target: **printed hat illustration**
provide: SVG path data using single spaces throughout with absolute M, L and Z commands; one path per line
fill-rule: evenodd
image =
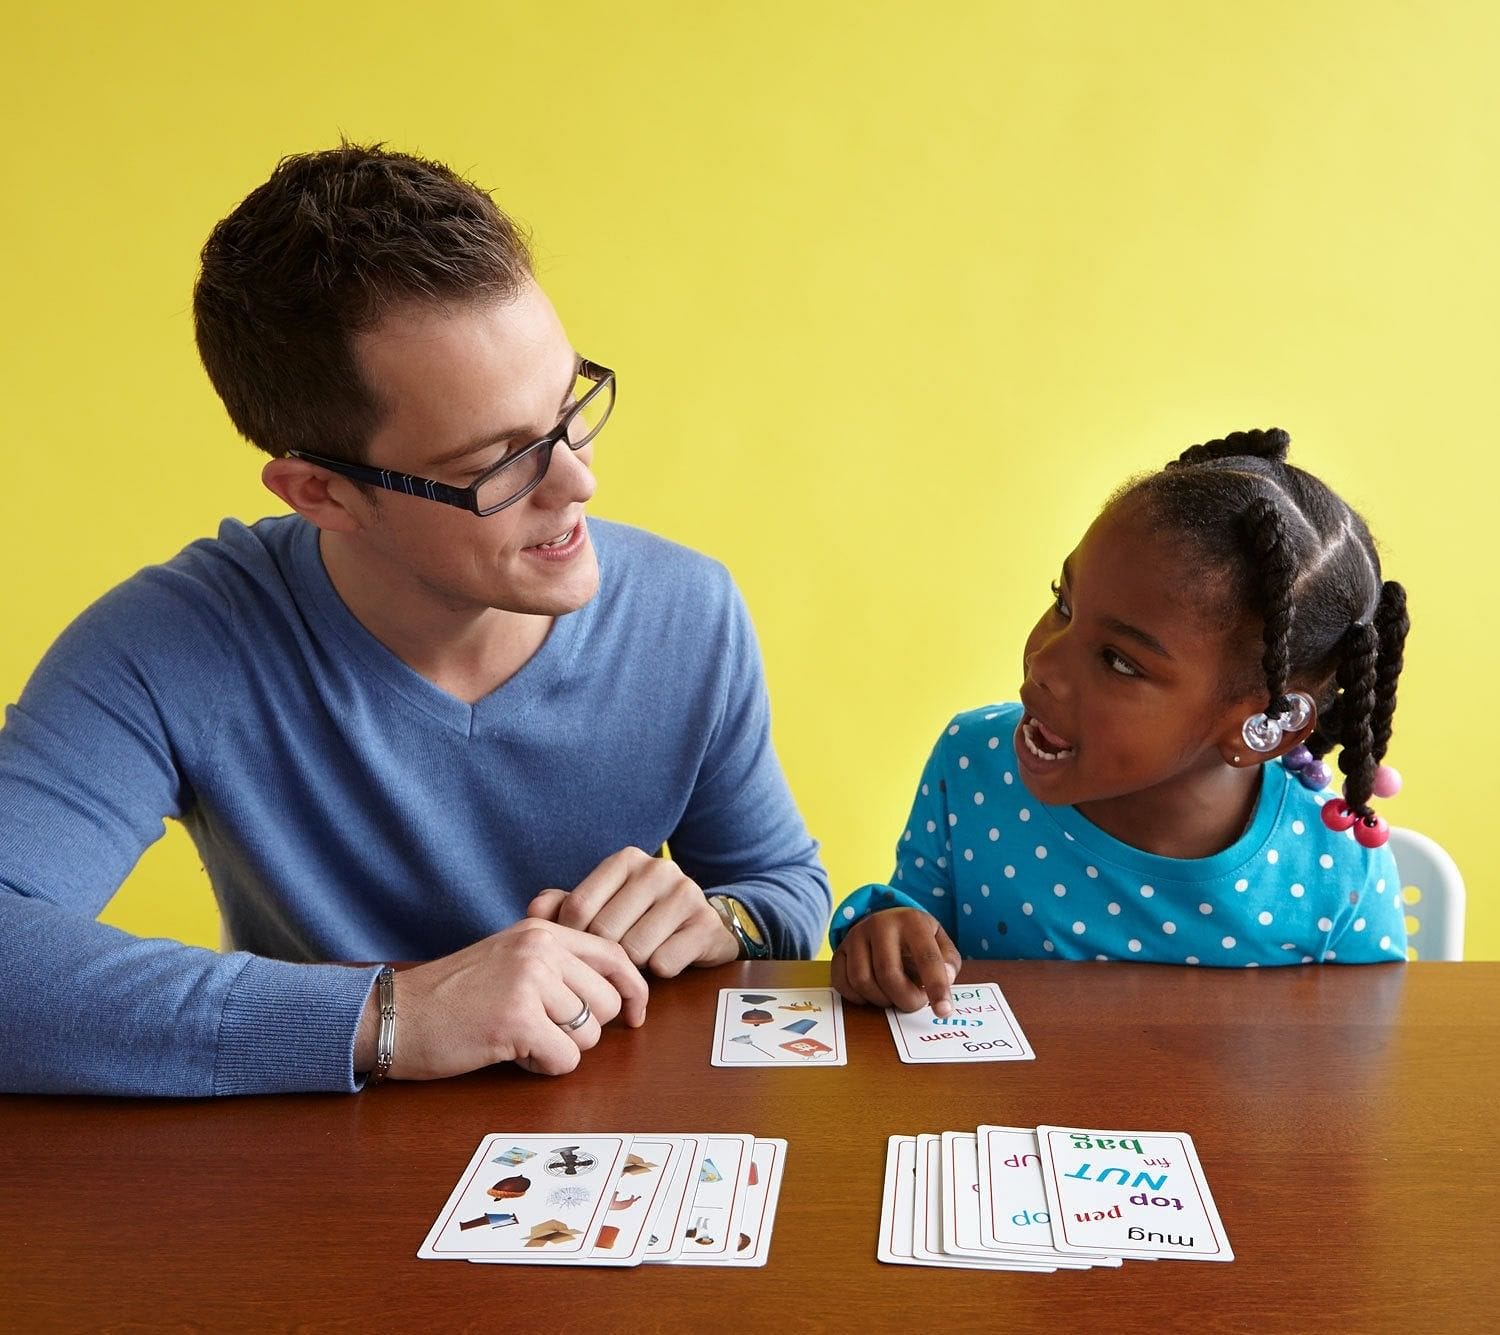
M 776 999 L 774 994 L 740 994 L 740 1001 L 753 1005 L 757 1005 L 773 1001 Z
M 540 1248 L 550 1243 L 557 1244 L 575 1241 L 580 1233 L 556 1218 L 544 1221 L 533 1226 L 524 1246 L 528 1248 Z
M 496 1200 L 513 1199 L 525 1195 L 532 1185 L 530 1179 L 521 1175 L 515 1175 L 501 1180 L 488 1189 L 487 1194 Z
M 621 1171 L 623 1175 L 633 1175 L 646 1173 L 655 1169 L 657 1165 L 648 1161 L 636 1154 L 631 1153 L 627 1155 L 626 1162 Z
M 774 1018 L 768 1011 L 761 1009 L 750 1009 L 743 1012 L 741 1019 L 742 1023 L 754 1026 L 770 1023 Z

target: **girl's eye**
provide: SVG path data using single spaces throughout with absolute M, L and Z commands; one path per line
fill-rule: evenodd
M 1144 675 L 1129 661 L 1112 649 L 1106 648 L 1101 651 L 1101 655 L 1107 667 L 1112 671 L 1120 675 L 1128 677 L 1140 677 Z
M 1064 595 L 1058 582 L 1053 581 L 1050 586 L 1053 599 L 1053 606 L 1056 611 L 1065 618 L 1071 617 L 1071 609 Z

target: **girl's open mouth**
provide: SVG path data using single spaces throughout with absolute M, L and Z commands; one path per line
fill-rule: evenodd
M 1052 732 L 1036 718 L 1028 714 L 1024 717 L 1019 731 L 1023 745 L 1032 756 L 1043 762 L 1055 762 L 1071 758 L 1075 753 L 1075 748 L 1064 738 Z

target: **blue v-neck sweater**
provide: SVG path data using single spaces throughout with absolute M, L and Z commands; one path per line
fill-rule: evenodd
M 343 605 L 321 565 L 316 530 L 294 515 L 222 530 L 110 592 L 70 626 L 41 663 L 0 735 L 0 1089 L 186 1095 L 356 1088 L 351 1046 L 375 971 L 322 962 L 431 959 L 515 923 L 540 889 L 573 887 L 605 857 L 629 845 L 670 853 L 705 890 L 731 890 L 757 917 L 777 956 L 809 956 L 830 910 L 827 881 L 773 751 L 760 657 L 744 605 L 722 565 L 638 530 L 593 519 L 602 587 L 585 608 L 557 619 L 541 649 L 510 681 L 471 707 L 434 686 L 377 642 Z M 226 954 L 131 936 L 94 920 L 168 818 L 180 820 L 196 844 L 237 952 Z

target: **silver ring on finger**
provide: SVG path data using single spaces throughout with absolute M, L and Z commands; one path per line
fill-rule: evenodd
M 591 1010 L 589 1004 L 585 1001 L 579 1014 L 571 1020 L 566 1022 L 557 1022 L 561 1028 L 567 1031 L 576 1031 L 585 1025 L 591 1017 Z

